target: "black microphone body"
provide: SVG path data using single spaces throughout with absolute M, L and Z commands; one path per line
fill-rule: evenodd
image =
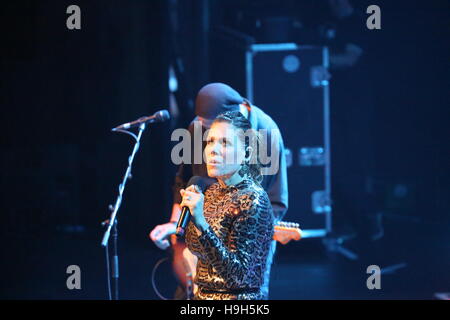
M 182 209 L 181 214 L 179 220 L 177 224 L 176 231 L 176 235 L 177 237 L 181 237 L 184 236 L 186 228 L 190 221 L 191 215 L 190 210 L 187 206 L 183 206 Z
M 177 225 L 176 231 L 176 235 L 179 237 L 184 236 L 185 232 L 190 220 L 191 216 L 190 209 L 186 206 L 185 205 L 182 209 Z M 192 176 L 187 185 L 187 187 L 191 186 L 192 185 L 196 185 L 200 188 L 200 192 L 204 192 L 208 186 L 212 184 L 214 179 L 197 176 Z
M 163 122 L 169 119 L 170 119 L 170 115 L 168 111 L 166 109 L 155 112 L 152 116 L 148 116 L 142 117 L 134 121 L 126 123 L 116 127 L 116 128 L 113 129 L 127 129 L 140 126 L 141 124 L 146 123 L 150 123 Z

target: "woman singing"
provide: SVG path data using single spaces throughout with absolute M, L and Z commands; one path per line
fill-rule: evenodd
M 194 299 L 241 299 L 246 300 L 267 299 L 261 291 L 273 233 L 273 214 L 271 204 L 265 191 L 260 185 L 261 178 L 259 162 L 257 160 L 257 136 L 250 128 L 250 123 L 239 111 L 222 113 L 214 121 L 208 133 L 205 153 L 208 175 L 218 181 L 209 187 L 203 195 L 195 184 L 180 192 L 183 198 L 180 206 L 188 206 L 193 217 L 186 231 L 186 242 L 189 249 L 198 259 L 195 281 L 198 288 Z

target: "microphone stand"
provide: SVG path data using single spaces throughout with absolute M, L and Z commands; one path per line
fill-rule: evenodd
M 119 186 L 119 192 L 114 207 L 111 204 L 109 207 L 111 214 L 110 218 L 101 224 L 107 225 L 107 227 L 102 240 L 101 245 L 108 250 L 108 242 L 112 227 L 113 229 L 113 249 L 114 253 L 112 266 L 114 283 L 115 288 L 114 293 L 114 300 L 119 300 L 119 264 L 117 240 L 118 240 L 117 213 L 120 207 L 124 190 L 128 179 L 131 179 L 131 170 L 134 157 L 138 150 L 140 145 L 140 141 L 142 134 L 146 127 L 146 123 L 142 123 L 139 127 L 139 132 L 137 136 L 129 131 L 115 128 L 111 131 L 125 133 L 131 135 L 135 140 L 135 144 L 132 153 L 128 159 L 128 166 L 124 176 L 122 182 Z M 109 280 L 109 264 L 108 266 L 108 282 Z

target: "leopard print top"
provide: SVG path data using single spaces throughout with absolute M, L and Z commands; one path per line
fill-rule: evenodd
M 234 186 L 227 186 L 223 187 L 217 182 L 206 190 L 204 200 L 204 216 L 210 227 L 202 233 L 190 222 L 186 231 L 186 242 L 190 251 L 198 257 L 197 270 L 195 281 L 199 288 L 194 299 L 218 299 L 222 300 L 235 299 L 244 300 L 265 299 L 260 290 L 263 283 L 270 246 L 273 235 L 273 211 L 266 192 L 251 179 L 245 179 Z

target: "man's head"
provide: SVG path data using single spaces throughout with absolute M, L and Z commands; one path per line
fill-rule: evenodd
M 205 127 L 210 127 L 211 123 L 218 115 L 227 111 L 240 111 L 242 108 L 241 104 L 247 104 L 247 101 L 235 90 L 226 84 L 220 83 L 211 83 L 202 87 L 197 95 L 195 103 L 195 113 L 196 115 Z

